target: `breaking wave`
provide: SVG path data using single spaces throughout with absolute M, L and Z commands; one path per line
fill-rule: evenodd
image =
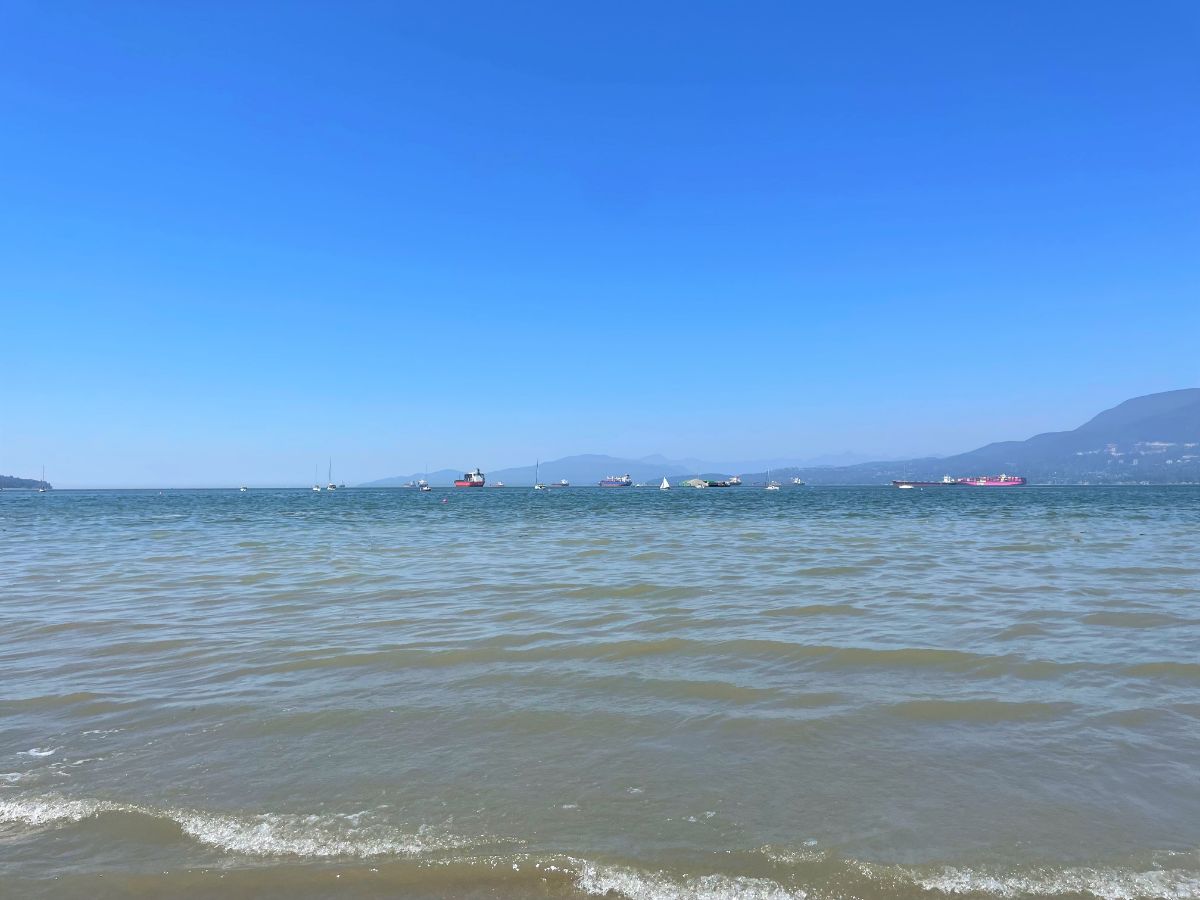
M 1165 854 L 1166 862 L 1142 866 L 1040 866 L 1004 871 L 965 867 L 915 867 L 848 860 L 817 849 L 740 851 L 717 854 L 724 862 L 691 860 L 684 871 L 652 870 L 633 864 L 601 862 L 581 857 L 520 852 L 499 856 L 470 856 L 484 844 L 520 844 L 495 838 L 464 839 L 439 828 L 422 827 L 408 832 L 380 822 L 364 824 L 368 814 L 334 815 L 265 814 L 229 815 L 95 800 L 44 797 L 0 801 L 0 824 L 38 829 L 75 826 L 98 827 L 102 836 L 146 835 L 147 822 L 207 846 L 242 856 L 278 859 L 280 884 L 293 880 L 305 861 L 370 866 L 372 874 L 382 872 L 380 888 L 395 877 L 395 884 L 425 883 L 451 897 L 468 883 L 502 896 L 534 894 L 623 898 L 627 900 L 782 900 L 964 896 L 985 898 L 1090 897 L 1100 900 L 1200 900 L 1200 871 L 1195 854 Z M 128 817 L 139 817 L 138 828 L 128 828 Z M 254 868 L 258 878 L 269 877 L 268 870 Z

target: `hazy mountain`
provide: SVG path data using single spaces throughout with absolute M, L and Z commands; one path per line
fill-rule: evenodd
M 1044 433 L 1022 441 L 1003 441 L 950 457 L 863 462 L 850 452 L 815 458 L 791 457 L 751 461 L 713 462 L 690 458 L 672 459 L 658 454 L 632 459 L 588 453 L 542 462 L 538 475 L 544 483 L 565 479 L 575 485 L 593 485 L 606 475 L 628 473 L 635 482 L 653 483 L 664 477 L 741 475 L 747 484 L 764 481 L 767 467 L 774 479 L 785 480 L 798 475 L 810 484 L 879 484 L 898 478 L 936 480 L 943 475 L 1018 474 L 1040 483 L 1099 483 L 1200 481 L 1200 389 L 1186 389 L 1134 398 L 1100 414 L 1072 431 Z M 486 472 L 490 484 L 499 481 L 515 486 L 534 483 L 534 465 Z M 466 469 L 443 469 L 428 474 L 431 485 L 451 485 Z M 400 486 L 423 476 L 417 473 L 374 481 L 364 486 Z
M 30 489 L 35 490 L 41 487 L 51 489 L 50 483 L 34 479 L 22 478 L 14 476 L 0 475 L 0 489 Z
M 363 487 L 402 487 L 410 483 L 414 483 L 423 478 L 435 486 L 452 486 L 455 479 L 461 478 L 467 469 L 457 468 L 455 469 L 441 469 L 425 473 L 415 473 L 407 475 L 394 476 L 362 484 Z
M 541 462 L 537 476 L 544 482 L 557 482 L 563 479 L 577 485 L 593 485 L 609 474 L 628 474 L 636 481 L 656 481 L 664 475 L 676 475 L 684 471 L 678 465 L 629 459 L 597 454 L 585 454 Z M 484 470 L 489 484 L 500 481 L 513 485 L 532 485 L 535 480 L 535 465 L 531 465 L 494 470 Z M 428 480 L 432 486 L 451 485 L 456 478 L 460 478 L 467 469 L 444 469 L 429 473 Z M 370 487 L 399 487 L 424 476 L 418 473 L 387 478 L 365 484 Z
M 664 476 L 672 477 L 697 475 L 728 476 L 755 469 L 759 466 L 781 467 L 790 463 L 796 466 L 795 457 L 780 460 L 758 461 L 713 462 L 694 459 L 671 459 L 660 454 L 633 459 L 600 454 L 581 454 L 543 462 L 536 468 L 537 478 L 546 483 L 556 483 L 564 479 L 575 485 L 594 485 L 601 479 L 609 475 L 629 474 L 635 482 L 656 483 Z M 535 465 L 484 471 L 490 484 L 501 481 L 508 485 L 532 485 L 535 481 Z M 364 485 L 372 487 L 392 487 L 403 486 L 422 477 L 420 473 L 384 478 Z M 449 485 L 465 471 L 461 469 L 443 469 L 430 473 L 428 479 L 431 485 Z M 808 465 L 820 464 L 806 461 Z
M 812 484 L 884 483 L 897 478 L 928 480 L 947 474 L 958 476 L 1005 473 L 1022 475 L 1037 483 L 1100 483 L 1200 481 L 1200 389 L 1184 389 L 1134 398 L 1103 412 L 1072 431 L 1043 433 L 1022 441 L 996 442 L 969 452 L 943 458 L 918 459 L 901 462 L 874 462 L 851 466 L 789 469 L 771 473 L 773 477 L 788 478 L 796 474 Z M 749 476 L 762 479 L 761 472 Z

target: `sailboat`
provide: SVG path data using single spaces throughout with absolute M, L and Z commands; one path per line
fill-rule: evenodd
M 535 462 L 535 479 L 534 490 L 540 490 L 538 491 L 546 490 L 547 486 L 540 482 L 539 476 L 540 464 L 540 460 Z
M 667 478 L 664 476 L 661 483 L 659 487 L 660 490 L 670 490 L 671 486 Z
M 45 481 L 45 469 L 43 465 L 40 483 L 38 488 L 38 492 L 42 493 L 46 492 Z
M 329 480 L 327 486 L 326 490 L 331 492 L 337 489 L 336 485 L 332 479 L 332 474 L 331 457 L 329 463 L 329 467 L 327 476 Z
M 767 484 L 765 489 L 769 491 L 780 491 L 780 486 L 776 481 L 771 480 L 770 475 L 770 471 L 768 468 L 767 473 Z
M 417 484 L 420 492 L 430 492 L 431 488 L 427 480 L 428 472 L 428 464 L 426 464 L 425 471 L 425 477 L 418 480 Z
M 318 474 L 318 467 L 314 464 L 314 484 L 311 490 L 315 492 L 320 492 L 322 489 L 318 481 L 317 472 Z

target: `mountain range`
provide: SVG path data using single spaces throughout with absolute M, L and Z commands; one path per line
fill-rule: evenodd
M 795 457 L 749 461 L 715 462 L 692 459 L 671 459 L 658 454 L 633 459 L 600 454 L 581 454 L 530 465 L 486 472 L 489 484 L 501 481 L 508 485 L 532 485 L 537 479 L 551 484 L 564 480 L 577 485 L 593 485 L 607 475 L 629 474 L 635 482 L 658 482 L 662 477 L 691 476 L 709 472 L 735 473 L 757 469 L 814 466 L 830 466 L 860 461 L 864 458 L 848 453 L 807 459 Z M 362 485 L 366 487 L 400 487 L 424 478 L 433 486 L 451 485 L 455 479 L 462 477 L 467 468 L 457 468 L 389 477 Z
M 578 455 L 541 463 L 536 472 L 542 482 L 568 481 L 577 485 L 592 485 L 606 475 L 628 473 L 635 482 L 653 483 L 664 477 L 741 475 L 746 484 L 765 480 L 768 467 L 773 478 L 781 480 L 799 477 L 811 484 L 880 484 L 896 479 L 935 480 L 946 474 L 957 476 L 1004 473 L 1022 475 L 1037 484 L 1200 482 L 1200 387 L 1135 397 L 1103 412 L 1073 430 L 1040 434 L 1024 440 L 1001 441 L 955 456 L 883 461 L 856 461 L 851 453 L 833 458 L 802 459 L 788 458 L 715 464 L 693 459 L 672 459 L 659 455 L 630 459 L 597 454 Z M 536 468 L 531 465 L 488 472 L 488 481 L 516 485 L 532 485 Z M 433 485 L 449 485 L 467 469 L 442 469 L 425 475 Z M 363 486 L 399 486 L 424 476 L 417 474 L 382 479 Z

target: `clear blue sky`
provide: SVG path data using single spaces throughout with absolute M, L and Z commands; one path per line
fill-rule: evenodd
M 1200 384 L 1200 6 L 1193 3 L 370 3 L 48 3 L 8 0 L 0 8 L 0 367 L 3 377 L 0 473 L 35 475 L 43 464 L 56 485 L 302 483 L 332 454 L 338 480 L 359 481 L 441 465 L 498 467 L 582 451 L 738 458 L 831 452 L 944 453 L 1075 424 L 1132 395 Z

